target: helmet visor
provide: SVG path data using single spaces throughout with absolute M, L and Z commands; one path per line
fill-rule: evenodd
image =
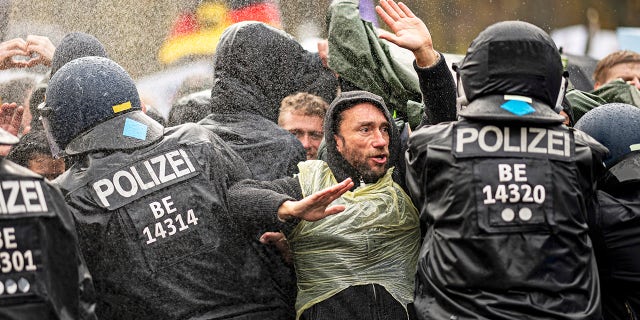
M 38 110 L 40 111 L 40 119 L 43 125 L 48 142 L 51 152 L 54 159 L 58 159 L 64 156 L 64 152 L 63 152 L 53 136 L 51 127 L 50 122 L 48 116 L 50 116 L 52 112 L 51 108 L 46 105 L 45 101 L 38 106 Z

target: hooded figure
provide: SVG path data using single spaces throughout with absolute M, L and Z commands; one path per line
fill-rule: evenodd
M 0 280 L 0 318 L 9 320 L 40 319 L 95 319 L 95 298 L 91 277 L 78 247 L 77 236 L 72 216 L 59 189 L 43 177 L 0 156 L 0 223 L 2 242 L 0 250 L 2 276 Z M 0 145 L 12 145 L 18 143 L 18 138 L 0 128 Z
M 507 21 L 489 26 L 472 42 L 463 61 L 457 68 L 459 91 L 470 103 L 459 112 L 460 120 L 419 129 L 410 136 L 407 154 L 407 185 L 413 200 L 419 207 L 421 220 L 427 227 L 418 263 L 414 306 L 419 319 L 600 319 L 600 298 L 596 264 L 586 222 L 596 209 L 593 186 L 603 171 L 602 158 L 607 149 L 586 135 L 562 125 L 564 118 L 554 111 L 562 100 L 564 80 L 561 59 L 553 40 L 540 28 L 525 22 Z
M 278 113 L 281 100 L 291 94 L 298 92 L 309 92 L 320 96 L 327 101 L 332 101 L 337 89 L 337 81 L 331 72 L 322 65 L 318 55 L 306 51 L 288 34 L 263 23 L 253 22 L 242 22 L 230 26 L 221 37 L 214 60 L 214 85 L 211 92 L 211 114 L 199 123 L 217 134 L 231 145 L 247 163 L 256 180 L 269 180 L 292 175 L 297 171 L 296 164 L 306 159 L 303 148 L 297 139 L 285 130 L 277 126 Z
M 298 164 L 299 174 L 294 177 L 280 179 L 270 182 L 247 180 L 236 184 L 230 191 L 230 205 L 238 214 L 255 215 L 261 213 L 276 214 L 286 201 L 301 201 L 350 177 L 355 184 L 353 188 L 331 204 L 346 206 L 344 212 L 318 221 L 290 221 L 284 231 L 290 244 L 297 273 L 298 291 L 296 302 L 297 316 L 306 319 L 369 319 L 380 317 L 387 319 L 407 319 L 409 306 L 413 298 L 413 281 L 420 235 L 417 212 L 408 196 L 394 179 L 400 146 L 397 128 L 381 97 L 365 91 L 353 91 L 340 94 L 332 103 L 325 117 L 324 128 L 327 151 L 325 160 L 309 160 Z
M 318 55 L 306 51 L 289 34 L 263 23 L 255 22 L 240 22 L 227 28 L 220 39 L 214 60 L 214 83 L 211 94 L 209 115 L 199 123 L 219 136 L 231 146 L 247 164 L 255 180 L 271 180 L 284 177 L 290 177 L 298 171 L 297 163 L 306 160 L 305 150 L 297 138 L 277 125 L 280 104 L 282 99 L 295 92 L 309 92 L 320 96 L 330 102 L 335 95 L 337 88 L 337 81 L 331 72 L 323 66 Z M 264 276 L 275 283 L 274 293 L 279 294 L 293 313 L 293 301 L 295 294 L 295 278 L 291 269 L 285 265 L 275 248 L 261 244 L 256 236 L 252 244 L 264 260 L 255 262 L 269 267 L 273 271 Z M 266 231 L 278 231 L 265 227 L 258 235 Z

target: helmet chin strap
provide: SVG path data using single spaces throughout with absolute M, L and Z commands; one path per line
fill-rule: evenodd
M 49 121 L 49 117 L 53 112 L 49 106 L 47 106 L 46 102 L 43 102 L 38 105 L 37 109 L 39 110 L 40 114 L 39 120 L 40 120 L 43 126 L 44 130 L 52 155 L 54 159 L 59 159 L 64 157 L 64 151 L 59 145 L 54 137 Z
M 561 83 L 559 91 L 558 97 L 554 106 L 554 111 L 559 114 L 563 109 L 562 104 L 566 92 L 568 81 L 568 72 L 564 71 L 562 75 Z
M 468 99 L 466 97 L 463 86 L 462 85 L 460 73 L 458 71 L 459 66 L 456 64 L 453 65 L 454 69 L 456 72 L 456 90 L 457 94 L 456 103 L 456 113 L 459 114 L 469 103 Z

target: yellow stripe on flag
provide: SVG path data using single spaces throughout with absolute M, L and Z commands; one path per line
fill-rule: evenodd
M 123 111 L 128 110 L 132 108 L 131 102 L 129 101 L 126 102 L 121 104 L 115 105 L 112 107 L 115 114 Z

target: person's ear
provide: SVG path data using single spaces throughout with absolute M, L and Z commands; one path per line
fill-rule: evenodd
M 603 85 L 598 81 L 596 81 L 594 85 L 594 90 L 596 90 L 601 86 Z
M 344 141 L 339 135 L 335 134 L 334 133 L 334 138 L 336 142 L 336 148 L 339 153 L 342 153 L 343 151 L 344 145 Z

